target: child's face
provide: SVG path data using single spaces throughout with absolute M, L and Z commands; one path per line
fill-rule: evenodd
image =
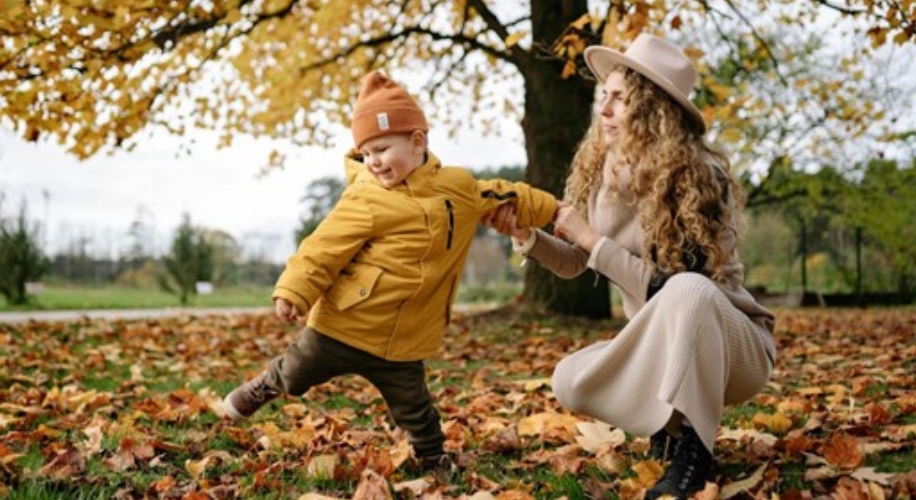
M 411 134 L 397 134 L 378 137 L 365 142 L 360 146 L 359 151 L 363 158 L 364 163 L 374 177 L 385 187 L 390 187 L 400 184 L 414 170 L 423 165 L 425 148 L 425 140 L 423 132 L 415 132 Z

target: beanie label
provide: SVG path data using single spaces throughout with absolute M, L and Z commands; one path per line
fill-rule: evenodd
M 379 130 L 385 131 L 389 130 L 390 126 L 388 118 L 388 114 L 384 112 L 377 114 L 377 121 Z

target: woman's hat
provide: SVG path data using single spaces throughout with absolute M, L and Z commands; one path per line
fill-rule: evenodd
M 640 34 L 623 54 L 604 46 L 593 46 L 586 48 L 584 55 L 585 61 L 597 79 L 603 83 L 613 66 L 620 65 L 630 68 L 652 81 L 668 93 L 689 112 L 689 116 L 700 128 L 702 132 L 706 131 L 705 121 L 698 108 L 690 101 L 689 96 L 697 80 L 697 73 L 692 63 L 680 49 L 663 39 L 647 34 Z
M 381 136 L 398 133 L 410 133 L 416 130 L 429 131 L 425 115 L 415 100 L 399 84 L 377 71 L 373 71 L 364 77 L 351 122 L 351 129 L 355 145 L 358 149 L 364 142 Z

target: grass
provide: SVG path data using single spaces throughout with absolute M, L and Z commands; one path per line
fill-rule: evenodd
M 29 304 L 22 306 L 12 306 L 0 296 L 0 311 L 65 310 L 125 309 L 171 308 L 181 306 L 178 296 L 156 288 L 147 289 L 111 284 L 97 286 L 69 284 L 46 284 L 42 293 L 32 296 Z M 191 296 L 188 307 L 208 308 L 231 307 L 270 307 L 273 286 L 234 285 L 223 287 L 217 287 L 212 294 Z M 487 286 L 460 286 L 457 297 L 460 304 L 499 304 L 508 302 L 511 298 L 521 292 L 521 283 Z
M 114 285 L 92 286 L 64 285 L 46 285 L 43 292 L 32 297 L 31 303 L 25 306 L 11 306 L 5 301 L 0 301 L 0 311 L 47 310 L 133 309 L 181 307 L 178 296 L 158 289 L 145 289 Z M 231 286 L 223 288 L 216 288 L 212 294 L 192 296 L 187 306 L 206 308 L 229 307 L 270 307 L 272 286 Z

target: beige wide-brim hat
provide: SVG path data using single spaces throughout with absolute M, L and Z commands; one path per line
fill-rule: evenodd
M 585 49 L 584 56 L 586 63 L 599 81 L 604 82 L 608 74 L 614 66 L 621 65 L 632 69 L 661 87 L 689 112 L 689 116 L 705 134 L 706 125 L 702 114 L 689 98 L 697 80 L 697 73 L 692 63 L 680 49 L 665 40 L 649 34 L 640 34 L 623 53 L 604 46 L 592 46 Z

